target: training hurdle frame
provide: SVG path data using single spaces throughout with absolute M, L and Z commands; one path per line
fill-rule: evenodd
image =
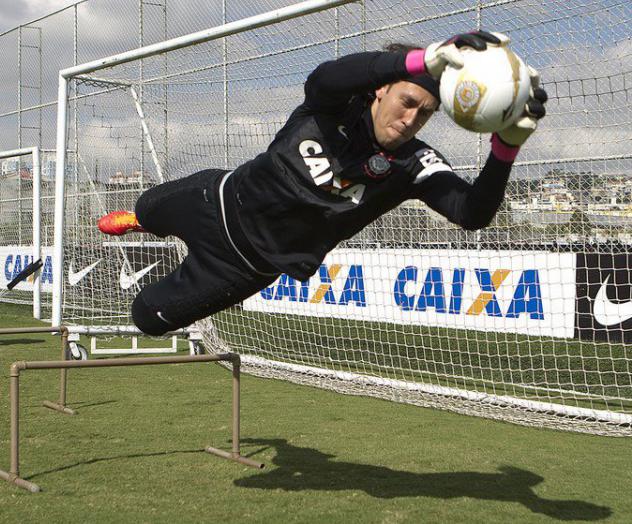
M 209 446 L 205 447 L 204 451 L 226 459 L 241 463 L 260 470 L 265 465 L 240 455 L 240 371 L 241 361 L 239 355 L 232 353 L 217 354 L 134 358 L 127 358 L 87 361 L 71 361 L 67 360 L 55 361 L 34 361 L 30 362 L 22 361 L 14 362 L 10 368 L 10 448 L 10 468 L 8 472 L 0 470 L 0 478 L 19 487 L 34 493 L 41 492 L 40 486 L 20 477 L 19 464 L 19 384 L 20 372 L 28 370 L 57 369 L 66 370 L 70 368 L 81 368 L 114 367 L 148 365 L 193 363 L 198 362 L 216 362 L 223 361 L 232 363 L 233 390 L 232 401 L 232 448 L 230 452 Z
M 0 336 L 5 335 L 25 334 L 46 333 L 55 334 L 60 332 L 61 338 L 61 360 L 67 360 L 68 350 L 69 331 L 67 327 L 63 326 L 47 326 L 45 327 L 32 327 L 4 328 L 0 329 Z M 70 408 L 66 405 L 67 389 L 67 368 L 61 368 L 60 373 L 60 389 L 58 402 L 53 402 L 47 400 L 43 401 L 43 405 L 48 408 L 70 415 L 75 415 L 76 411 Z

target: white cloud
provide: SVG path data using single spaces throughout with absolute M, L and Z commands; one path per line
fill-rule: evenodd
M 632 137 L 632 111 L 627 104 L 631 74 L 632 42 L 624 25 L 627 11 L 622 8 L 606 20 L 596 19 L 592 27 L 581 26 L 583 8 L 568 20 L 557 22 L 552 13 L 553 6 L 526 6 L 520 3 L 512 10 L 502 10 L 504 23 L 511 32 L 517 49 L 525 52 L 541 70 L 552 98 L 549 104 L 549 114 L 520 157 L 524 160 L 551 160 L 585 156 L 615 155 L 625 153 Z M 241 137 L 261 132 L 256 123 L 263 120 L 266 133 L 272 128 L 270 121 L 281 121 L 302 98 L 301 84 L 306 72 L 319 62 L 331 56 L 331 46 L 323 46 L 231 66 L 231 75 L 242 80 L 231 85 L 231 125 L 238 129 Z M 138 44 L 136 9 L 111 9 L 112 1 L 90 0 L 79 7 L 80 61 L 87 61 L 132 48 Z M 322 21 L 318 23 L 297 23 L 255 31 L 230 37 L 228 49 L 230 58 L 254 55 L 326 36 L 331 28 Z M 45 102 L 56 97 L 56 70 L 69 65 L 72 37 L 71 24 L 57 20 L 44 26 Z M 455 165 L 474 163 L 478 142 L 475 136 L 458 130 L 443 117 L 433 119 L 430 126 L 420 136 L 441 150 Z M 181 0 L 169 4 L 170 37 L 218 24 L 221 13 L 217 0 Z M 10 0 L 0 0 L 0 21 L 13 20 L 11 27 L 71 4 L 73 0 L 25 0 L 9 5 Z M 0 113 L 16 107 L 15 48 L 0 41 L 0 68 L 6 72 L 0 80 Z M 201 49 L 174 53 L 169 62 L 170 70 L 179 61 L 193 68 L 208 60 L 219 61 L 221 48 L 209 44 Z M 188 96 L 191 113 L 200 116 L 200 122 L 222 98 L 210 102 L 183 90 L 182 97 Z M 15 140 L 16 121 L 14 117 L 0 120 L 0 136 L 8 144 Z M 612 96 L 586 98 L 582 94 L 592 88 L 604 93 L 607 82 L 620 91 Z M 158 59 L 145 63 L 145 74 L 151 76 L 154 68 L 161 72 L 166 62 Z M 575 79 L 590 79 L 596 76 L 612 77 L 597 85 L 569 83 Z M 356 51 L 360 40 L 342 41 L 344 52 Z M 369 39 L 376 44 L 393 34 L 387 31 Z M 413 40 L 420 28 L 414 27 L 403 31 Z M 234 18 L 238 2 L 231 1 L 229 15 Z M 534 17 L 543 20 L 543 27 L 530 25 Z M 160 37 L 160 32 L 154 32 L 146 37 L 153 42 Z M 543 37 L 538 46 L 531 46 L 537 33 Z M 626 92 L 622 91 L 622 74 L 627 74 Z M 255 8 L 260 11 L 273 7 L 265 2 Z M 54 137 L 51 123 L 46 146 Z M 135 0 L 121 1 L 120 5 L 136 5 Z M 432 29 L 446 30 L 445 26 L 438 22 Z M 219 75 L 206 77 L 209 82 L 221 79 Z M 203 131 L 198 141 L 211 140 Z M 279 69 L 286 75 L 274 81 Z M 253 149 L 265 146 L 257 139 Z M 265 110 L 260 107 L 262 98 L 266 101 Z M 485 137 L 482 150 L 489 148 Z M 156 12 L 151 11 L 156 28 Z M 46 119 L 53 122 L 52 112 Z M 591 45 L 591 39 L 600 45 Z
M 25 24 L 37 18 L 44 16 L 57 10 L 68 6 L 74 4 L 77 0 L 23 0 L 16 2 L 10 2 L 8 1 L 0 3 L 0 32 L 4 32 L 20 25 Z

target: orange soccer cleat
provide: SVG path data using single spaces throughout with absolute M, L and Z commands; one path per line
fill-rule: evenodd
M 118 236 L 123 235 L 129 231 L 143 232 L 144 230 L 137 220 L 135 213 L 128 211 L 113 211 L 101 217 L 98 221 L 98 227 L 100 231 L 108 235 Z

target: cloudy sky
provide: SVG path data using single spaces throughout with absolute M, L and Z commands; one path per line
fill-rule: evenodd
M 30 21 L 67 6 L 75 3 L 78 0 L 0 0 L 0 33 L 7 31 L 19 25 Z
M 522 155 L 523 160 L 534 160 L 590 158 L 588 169 L 596 169 L 592 158 L 624 155 L 626 160 L 610 162 L 614 171 L 629 171 L 632 160 L 628 160 L 632 127 L 632 108 L 629 103 L 632 81 L 630 28 L 632 24 L 632 4 L 630 0 L 566 0 L 562 2 L 537 2 L 522 0 L 499 8 L 489 7 L 485 12 L 489 24 L 510 34 L 514 50 L 540 71 L 550 96 L 546 118 Z M 280 119 L 289 108 L 273 106 L 280 99 L 287 105 L 300 102 L 302 82 L 312 66 L 330 57 L 332 46 L 316 46 L 304 50 L 247 62 L 231 69 L 234 89 L 231 95 L 231 121 L 239 120 L 244 129 L 239 137 L 257 129 L 247 124 Z M 79 61 L 83 62 L 133 49 L 138 43 L 137 0 L 89 0 L 79 8 Z M 410 5 L 424 4 L 423 17 L 443 8 L 441 1 L 429 4 L 420 0 L 372 0 L 367 3 L 370 28 L 393 26 L 392 30 L 370 34 L 367 38 L 368 49 L 376 49 L 387 40 L 413 41 L 420 36 L 426 42 L 471 27 L 471 13 L 412 26 L 400 23 L 411 19 Z M 332 31 L 330 15 L 323 14 L 274 28 L 264 29 L 230 37 L 230 58 L 243 57 L 317 40 Z M 60 17 L 43 22 L 43 65 L 42 96 L 44 103 L 56 100 L 58 71 L 72 63 L 72 19 Z M 12 113 L 18 105 L 17 89 L 18 81 L 15 35 L 10 34 L 0 44 L 0 141 L 7 148 L 16 147 L 18 120 Z M 168 2 L 168 38 L 221 24 L 221 0 L 179 0 Z M 78 0 L 0 0 L 0 33 L 73 4 Z M 457 165 L 469 165 L 479 142 L 455 127 L 433 126 L 426 131 L 440 130 L 426 138 L 438 147 Z M 235 20 L 299 0 L 228 0 L 227 19 Z M 215 60 L 207 47 L 203 53 L 178 51 L 169 62 L 171 67 L 194 68 L 202 62 Z M 38 61 L 26 47 L 22 59 L 22 84 L 37 82 Z M 56 118 L 53 106 L 43 114 L 43 147 L 54 148 Z M 149 11 L 145 37 L 148 44 L 165 38 L 155 11 Z M 353 33 L 358 29 L 359 9 L 354 3 L 343 17 L 343 32 Z M 357 37 L 341 41 L 340 53 L 356 52 L 362 43 Z M 35 105 L 37 92 L 32 89 L 22 89 L 22 108 Z M 24 130 L 23 142 L 34 141 L 33 123 L 25 116 L 21 123 Z M 190 98 L 188 112 L 208 116 L 209 108 L 196 106 L 197 98 Z M 297 78 L 276 80 L 275 68 L 294 74 Z M 269 89 L 266 109 L 260 107 L 262 89 Z M 476 0 L 452 0 L 453 4 L 476 5 Z M 112 9 L 113 5 L 129 5 L 129 9 Z M 32 33 L 26 32 L 24 38 L 28 45 Z

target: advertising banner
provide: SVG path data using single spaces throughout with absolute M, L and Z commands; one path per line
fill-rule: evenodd
M 632 254 L 609 254 L 589 253 L 577 255 L 577 311 L 576 336 L 581 339 L 595 341 L 631 343 L 632 339 Z
M 169 273 L 176 266 L 178 258 L 174 244 L 163 242 L 145 242 L 141 244 L 136 242 L 105 242 L 101 245 L 74 249 L 67 252 L 64 275 L 66 292 L 75 293 L 79 289 L 89 293 L 102 287 L 106 281 L 108 286 L 115 286 L 124 292 L 129 290 L 130 296 L 135 295 L 140 287 Z M 8 283 L 33 261 L 31 246 L 0 246 L 0 286 L 5 289 Z M 40 271 L 43 292 L 52 293 L 53 285 L 53 247 L 43 247 L 42 252 L 43 266 Z M 13 289 L 25 291 L 33 291 L 33 275 L 24 280 Z
M 32 254 L 33 249 L 32 246 L 0 246 L 0 287 L 5 290 L 8 283 L 12 281 L 24 268 L 34 261 Z M 42 249 L 42 259 L 43 265 L 40 270 L 41 280 L 41 291 L 47 293 L 52 293 L 53 271 L 52 261 L 53 249 L 48 247 Z M 33 274 L 25 280 L 19 283 L 14 289 L 24 291 L 33 291 Z
M 163 277 L 174 269 L 179 260 L 174 243 L 164 242 L 135 242 L 113 241 L 82 249 L 76 248 L 66 255 L 66 265 L 65 284 L 67 292 L 74 296 L 81 293 L 89 293 L 94 289 L 101 289 L 105 284 L 109 287 L 103 290 L 103 296 L 109 296 L 116 294 L 119 298 L 128 294 L 131 300 L 139 289 L 151 282 Z
M 519 333 L 537 336 L 572 337 L 574 333 L 575 311 L 575 254 L 522 251 L 416 250 L 379 250 L 337 249 L 329 254 L 315 275 L 303 283 L 284 274 L 272 285 L 244 302 L 244 310 L 311 316 L 489 331 Z

